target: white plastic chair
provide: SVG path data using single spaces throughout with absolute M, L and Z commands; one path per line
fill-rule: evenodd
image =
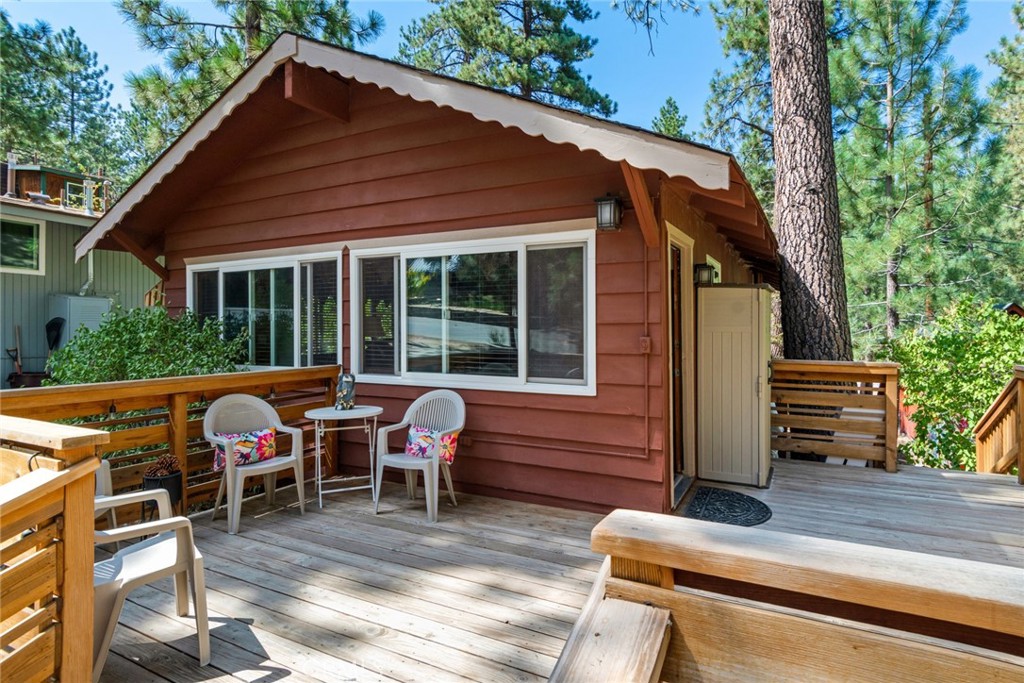
M 219 444 L 225 448 L 226 464 L 216 497 L 213 513 L 214 518 L 220 508 L 222 497 L 227 493 L 228 523 L 228 533 L 234 535 L 239 527 L 243 485 L 246 477 L 263 475 L 267 505 L 273 504 L 276 490 L 276 472 L 292 468 L 295 477 L 300 513 L 304 514 L 303 442 L 301 429 L 284 425 L 273 407 L 261 399 L 247 394 L 229 394 L 218 399 L 209 406 L 204 419 L 204 437 L 215 447 Z M 278 433 L 291 434 L 291 454 L 286 456 L 279 455 L 270 459 L 245 465 L 235 465 L 234 441 L 216 435 L 227 433 L 245 433 L 265 429 L 273 426 Z
M 110 558 L 94 564 L 94 655 L 93 682 L 99 681 L 109 650 L 110 643 L 127 595 L 134 589 L 171 575 L 175 577 L 176 606 L 179 617 L 188 615 L 188 596 L 186 583 L 190 583 L 199 640 L 199 662 L 202 667 L 210 662 L 209 630 L 202 555 L 194 545 L 191 522 L 185 517 L 171 517 L 170 499 L 165 489 L 153 489 L 100 498 L 95 500 L 96 512 L 101 513 L 114 506 L 156 501 L 159 515 L 158 520 L 95 532 L 95 544 L 111 543 L 151 536 L 144 540 L 121 549 Z
M 100 461 L 100 466 L 95 472 L 95 497 L 98 499 L 106 498 L 113 495 L 113 490 L 110 463 L 105 459 Z M 115 510 L 111 507 L 104 510 L 97 510 L 95 516 L 97 519 L 102 516 L 106 516 L 109 530 L 117 527 Z
M 440 439 L 436 441 L 428 458 L 410 456 L 405 453 L 403 439 L 403 449 L 399 452 L 389 452 L 388 435 L 414 425 L 439 432 L 439 436 L 458 433 L 464 428 L 466 414 L 464 400 L 456 393 L 449 390 L 435 390 L 417 398 L 410 406 L 401 422 L 378 430 L 376 441 L 376 470 L 374 480 L 374 512 L 377 513 L 380 497 L 380 489 L 385 465 L 404 470 L 409 498 L 414 500 L 419 470 L 423 472 L 428 521 L 437 522 L 439 486 L 439 470 L 443 474 L 451 502 L 457 506 L 448 463 L 439 457 Z

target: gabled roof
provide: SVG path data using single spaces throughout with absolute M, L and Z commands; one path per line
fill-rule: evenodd
M 281 65 L 291 61 L 362 83 L 392 90 L 400 95 L 464 112 L 481 121 L 494 122 L 555 143 L 566 143 L 641 170 L 656 170 L 686 183 L 688 190 L 696 190 L 714 202 L 717 195 L 733 195 L 729 203 L 735 206 L 737 190 L 741 205 L 748 204 L 749 220 L 759 235 L 756 259 L 774 260 L 775 241 L 762 210 L 732 157 L 724 152 L 522 98 L 411 67 L 286 33 L 280 36 L 171 147 L 167 149 L 139 179 L 76 245 L 76 258 L 82 258 L 91 248 L 111 246 L 129 249 L 147 264 L 156 262 L 152 250 L 115 231 L 162 181 L 170 175 L 200 144 L 226 123 L 233 111 L 255 95 L 264 81 L 271 77 Z

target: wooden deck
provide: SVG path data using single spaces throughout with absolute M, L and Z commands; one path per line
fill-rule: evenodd
M 737 490 L 765 502 L 773 512 L 772 518 L 758 528 L 981 561 L 1024 568 L 1024 489 L 1013 476 L 944 471 L 901 465 L 898 472 L 788 460 L 774 460 L 771 486 L 764 490 L 705 481 L 700 484 Z
M 544 681 L 553 667 L 599 568 L 600 558 L 589 551 L 590 531 L 602 516 L 463 494 L 454 509 L 442 498 L 438 525 L 426 524 L 423 500 L 407 501 L 400 486 L 385 485 L 379 516 L 364 492 L 331 495 L 321 511 L 313 501 L 304 517 L 291 508 L 260 515 L 260 502 L 246 503 L 239 536 L 227 536 L 224 515 L 211 523 L 207 514 L 195 520 L 197 543 L 205 555 L 213 654 L 210 667 L 197 667 L 194 620 L 174 616 L 170 581 L 135 591 L 122 617 L 102 681 L 451 681 Z M 1024 567 L 1024 490 L 1009 476 L 945 473 L 905 467 L 898 473 L 779 460 L 770 490 L 737 488 L 766 502 L 773 510 L 772 520 L 758 527 Z M 295 494 L 283 490 L 280 502 L 292 502 Z

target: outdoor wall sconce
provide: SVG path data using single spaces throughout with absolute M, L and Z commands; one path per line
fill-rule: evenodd
M 694 265 L 694 282 L 699 285 L 704 285 L 713 284 L 714 280 L 715 270 L 714 266 L 704 263 Z
M 610 195 L 598 198 L 594 200 L 597 208 L 597 230 L 602 231 L 611 231 L 618 230 L 621 222 L 622 204 L 620 198 Z

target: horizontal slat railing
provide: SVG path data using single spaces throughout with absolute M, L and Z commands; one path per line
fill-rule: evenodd
M 202 422 L 208 403 L 226 394 L 243 393 L 261 396 L 276 407 L 285 424 L 306 424 L 303 416 L 306 410 L 333 402 L 338 366 L 320 366 L 310 368 L 249 372 L 0 391 L 0 414 L 52 421 L 73 421 L 81 426 L 109 433 L 109 442 L 104 449 L 104 457 L 110 461 L 114 492 L 140 488 L 145 469 L 157 457 L 170 453 L 176 456 L 184 476 L 182 511 L 187 512 L 214 500 L 220 475 L 212 471 L 213 453 L 202 433 Z M 142 512 L 138 505 L 118 511 L 118 517 L 128 523 Z M 307 428 L 303 437 L 308 457 L 312 457 L 313 430 Z M 307 462 L 306 473 L 312 477 L 312 462 Z
M 602 599 L 624 600 L 669 609 L 672 614 L 668 651 L 659 681 L 841 680 L 1018 680 L 1024 672 L 1024 585 L 1014 567 L 693 520 L 676 516 L 617 509 L 592 529 L 591 549 L 608 556 L 608 575 L 598 581 L 580 619 L 584 621 Z M 555 668 L 563 680 L 573 679 L 562 658 Z M 605 624 L 600 637 L 614 639 L 615 624 Z M 580 634 L 575 628 L 569 644 Z
M 1013 467 L 1017 468 L 1018 482 L 1024 486 L 1024 366 L 1015 366 L 1013 377 L 974 428 L 978 472 L 1009 473 Z
M 93 519 L 94 473 L 98 465 L 99 450 L 109 437 L 105 432 L 0 415 L 0 623 L 0 679 L 7 681 L 86 681 L 91 679 L 93 632 Z
M 772 411 L 772 449 L 783 452 L 861 459 L 884 464 L 887 471 L 896 472 L 898 364 L 892 363 L 773 360 L 771 389 Z

